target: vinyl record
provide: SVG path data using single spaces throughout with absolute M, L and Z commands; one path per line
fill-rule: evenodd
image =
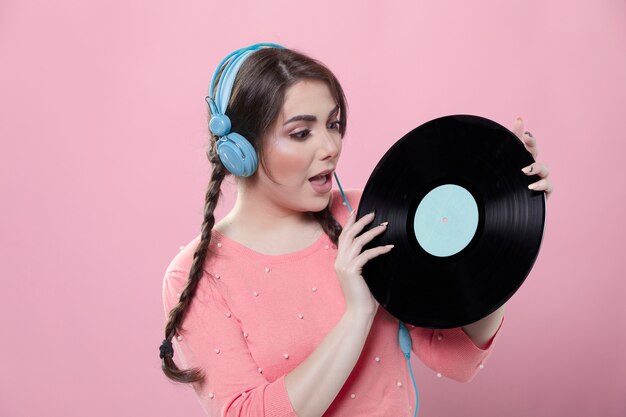
M 545 219 L 545 195 L 543 191 L 532 191 L 526 186 L 539 180 L 539 176 L 527 176 L 520 169 L 535 162 L 518 137 L 500 124 L 481 117 L 468 115 L 453 115 L 432 120 L 414 129 L 394 144 L 378 163 L 364 189 L 357 213 L 358 218 L 375 210 L 375 218 L 364 230 L 368 230 L 384 221 L 389 222 L 386 232 L 372 240 L 364 249 L 387 244 L 396 245 L 390 252 L 368 261 L 363 270 L 363 275 L 373 295 L 384 309 L 400 320 L 417 326 L 442 329 L 463 326 L 483 318 L 504 304 L 524 282 L 536 259 L 542 241 Z

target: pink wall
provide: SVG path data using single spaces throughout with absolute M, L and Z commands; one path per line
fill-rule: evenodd
M 549 201 L 546 235 L 540 256 L 529 278 L 508 304 L 508 320 L 488 365 L 470 385 L 437 378 L 426 368 L 417 376 L 421 397 L 420 416 L 591 416 L 614 417 L 626 415 L 626 320 L 624 268 L 625 207 L 626 5 L 622 0 L 582 1 L 481 1 L 341 2 L 251 2 L 161 1 L 3 0 L 0 4 L 0 181 L 3 196 L 0 239 L 3 271 L 0 310 L 3 334 L 0 358 L 0 416 L 202 416 L 201 410 L 189 388 L 172 384 L 161 374 L 158 349 L 163 333 L 161 282 L 164 268 L 180 247 L 199 232 L 204 191 L 209 172 L 203 151 L 206 135 L 204 93 L 216 62 L 233 49 L 259 41 L 275 41 L 313 55 L 334 70 L 344 85 L 350 105 L 349 126 L 339 173 L 346 187 L 363 187 L 373 167 L 386 149 L 406 132 L 431 118 L 454 113 L 479 114 L 509 126 L 519 114 L 540 142 L 540 160 L 551 165 L 556 191 Z M 223 216 L 232 202 L 232 190 L 218 212 Z

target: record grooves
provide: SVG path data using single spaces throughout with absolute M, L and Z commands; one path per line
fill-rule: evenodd
M 404 322 L 428 328 L 450 328 L 465 325 L 481 319 L 505 303 L 522 284 L 535 262 L 542 241 L 545 218 L 545 193 L 530 190 L 526 187 L 540 178 L 523 174 L 520 169 L 535 162 L 521 141 L 505 127 L 482 117 L 466 115 L 444 116 L 423 124 L 410 132 L 393 145 L 374 169 L 364 189 L 357 214 L 359 218 L 375 209 L 376 217 L 365 230 L 388 220 L 387 231 L 363 249 L 392 243 L 396 247 L 389 253 L 370 260 L 364 267 L 363 275 L 372 293 L 382 307 Z

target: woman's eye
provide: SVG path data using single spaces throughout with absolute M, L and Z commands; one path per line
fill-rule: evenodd
M 310 131 L 309 129 L 305 129 L 304 130 L 288 135 L 296 139 L 305 139 L 308 135 Z
M 332 129 L 336 129 L 339 130 L 340 126 L 341 126 L 341 122 L 338 120 L 336 120 L 330 123 L 329 123 L 328 127 Z

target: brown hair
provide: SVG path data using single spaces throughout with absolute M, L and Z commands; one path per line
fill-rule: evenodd
M 321 63 L 301 53 L 289 49 L 265 48 L 255 52 L 246 59 L 237 74 L 226 113 L 231 120 L 232 130 L 244 136 L 254 147 L 259 155 L 259 160 L 263 165 L 262 144 L 263 138 L 279 115 L 284 103 L 285 92 L 290 86 L 303 79 L 314 79 L 326 82 L 339 108 L 340 133 L 343 138 L 345 134 L 347 112 L 345 96 L 342 87 L 332 72 Z M 220 188 L 223 180 L 229 173 L 218 158 L 216 146 L 217 137 L 212 135 L 207 152 L 207 156 L 213 168 L 211 177 L 205 197 L 204 218 L 201 228 L 201 239 L 195 251 L 186 287 L 181 294 L 177 305 L 171 309 L 165 329 L 165 338 L 168 342 L 175 336 L 185 317 L 203 273 L 203 267 L 211 238 L 211 232 L 215 222 L 214 213 L 221 192 Z M 167 377 L 177 382 L 190 383 L 204 380 L 204 372 L 199 368 L 180 370 L 174 362 L 172 353 L 167 352 L 162 360 L 162 369 Z M 342 229 L 332 215 L 328 205 L 324 210 L 312 214 L 335 245 Z

